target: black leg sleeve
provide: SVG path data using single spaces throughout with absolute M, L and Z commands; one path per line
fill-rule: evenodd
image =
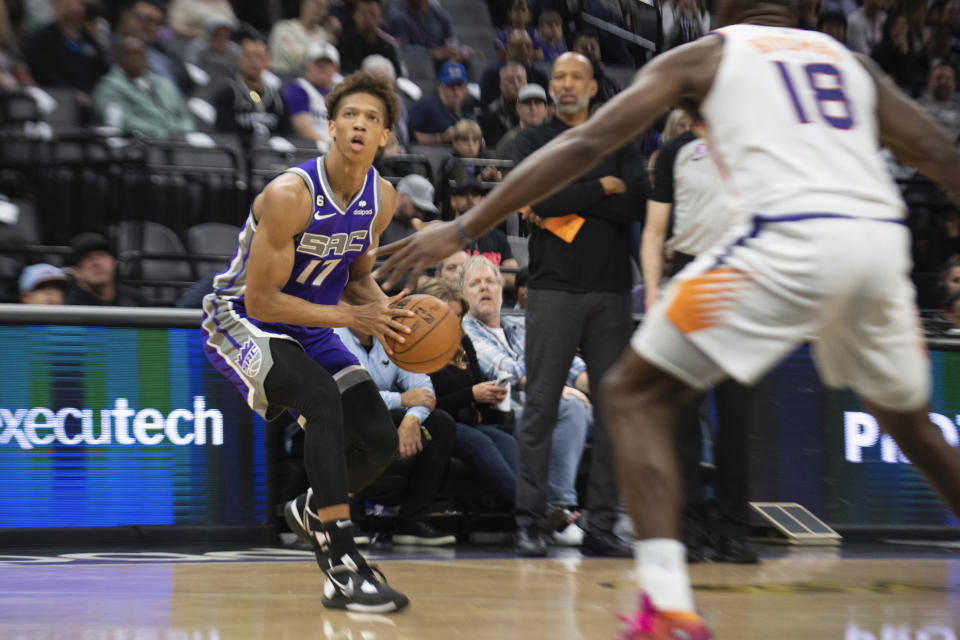
M 314 509 L 347 503 L 347 472 L 342 409 L 338 387 L 331 375 L 293 342 L 281 339 L 270 340 L 271 352 L 274 362 L 264 382 L 264 389 L 270 404 L 280 406 L 296 414 L 304 431 L 304 462 L 308 478 L 314 494 Z
M 342 392 L 342 400 L 345 430 L 349 441 L 346 456 L 349 473 L 349 489 L 351 493 L 358 493 L 376 479 L 390 463 L 398 449 L 398 435 L 389 411 L 383 401 L 375 384 L 370 378 L 351 386 Z

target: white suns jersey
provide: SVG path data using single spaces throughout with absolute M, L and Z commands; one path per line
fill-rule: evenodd
M 881 218 L 904 218 L 905 205 L 879 153 L 876 85 L 868 72 L 849 50 L 827 35 L 806 30 L 752 25 L 734 25 L 716 31 L 724 40 L 722 58 L 713 83 L 701 106 L 713 155 L 723 178 L 729 202 L 738 214 L 780 217 L 792 214 L 824 213 Z

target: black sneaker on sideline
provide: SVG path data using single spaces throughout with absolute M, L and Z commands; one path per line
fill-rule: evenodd
M 377 567 L 368 565 L 364 559 L 357 554 L 343 555 L 340 563 L 324 570 L 326 577 L 321 602 L 327 608 L 369 613 L 385 613 L 398 611 L 409 605 L 409 598 L 389 586 L 383 573 Z
M 546 539 L 539 525 L 533 525 L 527 525 L 518 527 L 515 549 L 515 553 L 522 557 L 546 557 L 548 552 Z
M 403 545 L 440 546 L 453 544 L 457 541 L 455 535 L 443 533 L 437 530 L 423 519 L 401 521 L 392 538 L 394 544 Z
M 633 558 L 633 548 L 611 532 L 601 531 L 597 531 L 588 529 L 580 546 L 580 551 L 584 556 L 597 557 L 620 558 Z

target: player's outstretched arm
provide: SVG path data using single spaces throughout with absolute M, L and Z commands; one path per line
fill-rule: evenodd
M 710 36 L 663 54 L 642 69 L 630 86 L 604 105 L 584 124 L 571 128 L 527 158 L 476 207 L 454 222 L 433 226 L 379 250 L 380 255 L 392 254 L 375 274 L 377 278 L 390 274 L 385 286 L 390 289 L 409 269 L 415 278 L 427 267 L 463 247 L 468 238 L 476 238 L 499 223 L 509 214 L 550 195 L 597 165 L 605 155 L 622 146 L 648 127 L 662 112 L 682 98 L 701 99 L 709 89 L 720 60 L 722 45 L 720 37 Z
M 858 58 L 875 79 L 878 94 L 877 103 L 880 144 L 890 149 L 899 160 L 915 168 L 938 184 L 953 202 L 960 207 L 960 154 L 947 133 L 932 118 L 927 112 L 905 95 L 881 69 L 868 57 L 858 53 Z

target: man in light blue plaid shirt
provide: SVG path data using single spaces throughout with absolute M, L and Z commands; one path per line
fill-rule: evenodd
M 579 503 L 575 485 L 578 467 L 592 419 L 590 400 L 578 388 L 587 388 L 586 364 L 579 357 L 575 357 L 570 367 L 558 410 L 556 429 L 545 437 L 534 437 L 520 432 L 516 433 L 520 448 L 517 488 L 518 498 L 522 491 L 537 492 L 542 499 L 537 507 L 541 518 L 546 518 L 548 507 L 573 507 Z M 463 320 L 463 328 L 473 343 L 481 370 L 492 381 L 504 374 L 512 375 L 511 398 L 517 426 L 522 424 L 521 414 L 525 398 L 526 370 L 524 358 L 525 320 L 523 316 L 501 316 L 502 294 L 502 278 L 496 266 L 483 256 L 467 258 L 463 271 L 463 289 L 470 308 Z M 555 526 L 567 524 L 563 521 L 549 524 Z

